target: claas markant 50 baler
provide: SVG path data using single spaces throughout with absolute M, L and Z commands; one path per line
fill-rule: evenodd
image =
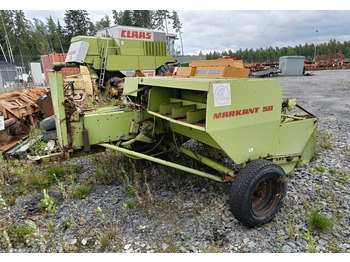
M 68 154 L 80 149 L 88 152 L 94 147 L 103 147 L 112 149 L 129 156 L 154 162 L 220 182 L 231 182 L 230 201 L 230 211 L 243 224 L 249 227 L 254 227 L 270 221 L 279 210 L 286 192 L 286 174 L 292 172 L 295 166 L 309 162 L 314 155 L 318 118 L 305 110 L 297 115 L 288 113 L 295 106 L 302 108 L 293 100 L 282 99 L 282 90 L 277 80 L 251 79 L 219 79 L 160 77 L 142 77 L 126 78 L 124 87 L 123 106 L 106 107 L 92 110 L 84 110 L 74 103 L 74 99 L 65 96 L 62 76 L 56 72 L 50 72 L 50 81 L 58 141 L 62 151 Z M 241 168 L 236 169 L 225 166 L 221 161 L 216 160 L 185 147 L 182 142 L 192 138 L 214 150 L 219 150 Z M 161 150 L 165 147 L 180 152 L 212 168 L 214 172 L 210 173 L 162 159 Z

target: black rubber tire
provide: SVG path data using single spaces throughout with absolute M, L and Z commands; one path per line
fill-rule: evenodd
M 47 141 L 51 140 L 55 140 L 58 139 L 57 135 L 57 131 L 55 130 L 49 130 L 51 131 L 47 131 L 43 132 L 43 138 Z
M 40 122 L 40 126 L 42 129 L 47 131 L 54 130 L 56 129 L 55 120 L 55 116 L 51 116 L 46 118 Z
M 256 160 L 247 164 L 239 173 L 233 182 L 232 182 L 230 194 L 230 209 L 235 218 L 244 225 L 251 228 L 267 223 L 272 219 L 279 210 L 282 204 L 282 201 L 286 194 L 286 176 L 284 170 L 279 166 L 267 160 Z
M 111 82 L 113 82 L 117 84 L 112 86 L 116 87 L 118 84 L 119 83 L 124 81 L 119 77 L 115 77 L 117 76 L 113 77 L 112 77 L 109 79 L 108 80 L 106 83 L 106 85 L 110 85 Z
M 268 73 L 270 74 L 267 76 L 272 77 L 274 76 L 274 73 L 270 72 L 272 73 Z

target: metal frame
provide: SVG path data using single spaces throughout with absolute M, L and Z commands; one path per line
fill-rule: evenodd
M 291 172 L 296 165 L 306 163 L 313 157 L 316 140 L 316 131 L 318 123 L 318 119 L 312 115 L 294 116 L 282 113 L 282 93 L 277 80 L 248 79 L 210 79 L 139 77 L 126 79 L 124 90 L 125 94 L 135 98 L 141 94 L 148 93 L 148 105 L 140 105 L 136 103 L 128 103 L 125 108 L 115 107 L 102 108 L 91 111 L 81 110 L 75 104 L 64 97 L 62 76 L 56 72 L 50 72 L 50 81 L 56 121 L 58 140 L 64 152 L 72 152 L 80 148 L 90 149 L 90 145 L 97 145 L 115 150 L 133 157 L 145 159 L 217 181 L 224 181 L 233 180 L 236 175 L 235 171 L 207 157 L 180 146 L 178 151 L 220 172 L 222 177 L 214 175 L 158 158 L 153 155 L 145 154 L 131 150 L 130 146 L 137 141 L 152 143 L 153 139 L 157 134 L 174 133 L 197 140 L 207 145 L 222 151 L 236 164 L 245 164 L 256 159 L 267 159 L 281 166 L 287 174 Z M 225 89 L 226 94 L 224 106 L 217 104 L 219 98 L 217 91 L 221 92 L 220 88 Z M 202 111 L 201 116 L 196 115 L 198 110 Z M 205 116 L 203 120 L 203 111 Z

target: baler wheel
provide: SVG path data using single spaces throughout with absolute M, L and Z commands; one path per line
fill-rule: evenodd
M 40 122 L 40 126 L 42 129 L 47 131 L 54 130 L 56 129 L 55 118 L 54 114 L 53 116 L 48 117 L 44 119 Z
M 279 166 L 267 160 L 256 160 L 247 164 L 240 172 L 234 181 L 232 182 L 230 194 L 230 209 L 235 218 L 248 227 L 253 227 L 261 225 L 270 221 L 279 210 L 286 192 L 286 176 L 284 170 Z

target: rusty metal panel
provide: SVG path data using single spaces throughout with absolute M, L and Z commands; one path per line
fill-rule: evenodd
M 49 79 L 47 70 L 52 70 L 53 68 L 53 63 L 62 62 L 64 62 L 66 58 L 67 54 L 65 53 L 51 53 L 53 54 L 42 55 L 41 57 L 41 61 L 44 73 L 45 73 L 45 80 L 47 84 L 49 83 Z

